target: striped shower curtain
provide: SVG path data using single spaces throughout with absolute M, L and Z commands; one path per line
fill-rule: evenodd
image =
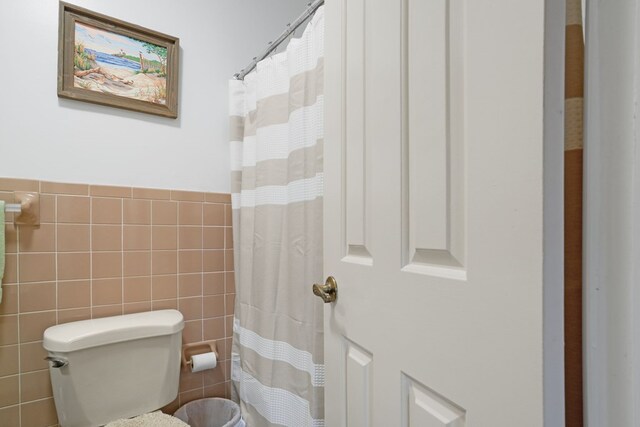
M 322 302 L 311 293 L 311 285 L 322 281 L 323 98 L 323 8 L 319 8 L 300 38 L 292 40 L 285 51 L 264 60 L 243 80 L 230 82 L 230 121 L 232 196 L 236 291 L 232 362 L 233 399 L 240 402 L 244 418 L 249 427 L 274 426 L 324 426 L 324 386 Z

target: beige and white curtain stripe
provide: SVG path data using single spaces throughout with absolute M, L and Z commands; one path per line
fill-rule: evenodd
M 311 293 L 311 283 L 322 281 L 323 101 L 323 8 L 319 8 L 300 38 L 292 40 L 284 51 L 259 63 L 257 69 L 240 81 L 230 81 L 230 120 L 232 196 L 236 291 L 232 364 L 233 397 L 240 402 L 245 420 L 250 427 L 271 426 L 324 427 L 324 384 L 322 302 Z

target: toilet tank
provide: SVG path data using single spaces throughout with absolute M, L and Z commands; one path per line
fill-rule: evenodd
M 184 323 L 182 314 L 175 310 L 156 311 L 73 322 L 50 327 L 44 331 L 43 345 L 52 361 L 49 368 L 55 404 L 60 425 L 64 427 L 79 427 L 100 426 L 119 418 L 128 418 L 158 409 L 174 400 L 178 392 L 180 368 L 181 340 Z

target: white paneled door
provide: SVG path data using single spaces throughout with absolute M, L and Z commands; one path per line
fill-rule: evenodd
M 562 425 L 562 260 L 561 153 L 556 160 L 550 154 L 562 152 L 562 67 L 552 67 L 562 59 L 564 20 L 546 17 L 545 2 L 530 0 L 327 0 L 326 7 L 325 272 L 337 280 L 337 301 L 325 304 L 326 420 L 327 427 L 464 427 L 533 427 Z M 548 27 L 555 22 L 559 31 Z

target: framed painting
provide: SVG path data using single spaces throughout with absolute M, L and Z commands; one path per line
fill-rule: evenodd
M 64 2 L 60 2 L 58 77 L 58 96 L 71 99 L 148 113 L 177 119 L 178 99 L 178 71 L 179 39 L 168 35 L 81 8 Z

